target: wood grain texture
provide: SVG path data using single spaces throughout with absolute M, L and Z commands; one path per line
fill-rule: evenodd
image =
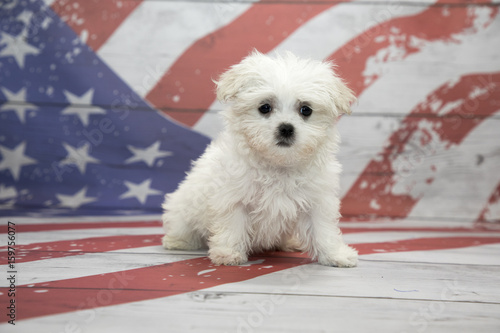
M 62 315 L 49 317 L 39 320 L 26 320 L 23 325 L 27 329 L 39 327 L 50 329 L 64 329 L 60 322 L 97 332 L 105 332 L 118 326 L 132 330 L 154 330 L 161 328 L 173 332 L 325 332 L 333 330 L 340 330 L 344 332 L 368 332 L 375 326 L 383 331 L 409 332 L 421 330 L 428 332 L 470 332 L 480 327 L 485 332 L 495 332 L 499 326 L 497 315 L 498 305 L 435 301 L 376 299 L 298 295 L 279 296 L 270 294 L 244 294 L 209 292 L 203 292 L 169 297 L 168 299 L 157 300 L 148 304 L 138 303 L 121 306 L 118 312 L 105 308 L 95 311 L 81 312 L 70 316 Z M 353 315 L 354 310 L 358 315 Z
M 118 326 L 124 331 L 153 330 L 168 324 L 168 331 L 221 332 L 304 332 L 321 332 L 336 329 L 348 332 L 368 331 L 373 326 L 390 331 L 468 332 L 479 327 L 485 332 L 495 332 L 500 326 L 497 314 L 500 307 L 498 289 L 499 264 L 495 257 L 499 246 L 487 246 L 479 248 L 466 248 L 456 249 L 453 255 L 437 251 L 425 251 L 427 259 L 431 253 L 433 262 L 420 262 L 413 252 L 400 252 L 397 261 L 383 254 L 362 256 L 359 267 L 352 269 L 336 269 L 312 263 L 271 273 L 236 283 L 222 284 L 211 288 L 158 298 L 158 289 L 151 284 L 137 285 L 131 270 L 121 280 L 131 283 L 113 291 L 98 285 L 77 288 L 69 286 L 59 290 L 43 284 L 43 280 L 66 279 L 78 276 L 78 267 L 87 269 L 87 274 L 101 275 L 106 271 L 116 278 L 124 267 L 147 267 L 190 257 L 166 254 L 164 250 L 150 249 L 143 253 L 115 252 L 87 254 L 87 261 L 63 258 L 40 261 L 38 265 L 21 267 L 30 283 L 28 287 L 38 284 L 41 294 L 60 294 L 69 300 L 83 291 L 88 295 L 87 301 L 83 300 L 79 310 L 20 321 L 24 331 L 37 327 L 43 331 L 64 330 L 67 325 L 97 332 L 105 331 Z M 148 300 L 109 306 L 126 295 Z M 449 258 L 470 258 L 474 263 L 467 261 L 449 264 Z M 254 268 L 267 269 L 267 262 L 251 264 Z M 243 272 L 253 267 L 244 266 L 237 269 Z M 56 276 L 50 277 L 50 271 L 58 271 Z M 201 274 L 209 275 L 214 273 L 202 270 Z M 172 278 L 165 270 L 164 279 Z M 3 324 L 1 328 L 10 331 L 10 327 Z M 46 310 L 50 310 L 52 305 L 46 305 Z M 59 305 L 66 303 L 60 300 Z
M 0 158 L 0 210 L 8 210 L 10 218 L 0 218 L 0 262 L 8 262 L 7 221 L 17 222 L 17 260 L 18 322 L 10 326 L 2 309 L 0 332 L 252 332 L 500 332 L 500 232 L 497 225 L 500 220 L 500 0 L 428 0 L 420 1 L 362 0 L 176 1 L 136 0 L 118 1 L 44 0 L 48 7 L 31 14 L 20 11 L 0 28 L 0 74 Z M 107 139 L 134 130 L 134 145 L 145 147 L 140 137 L 150 133 L 150 124 L 136 122 L 135 127 L 107 133 L 103 115 L 59 114 L 64 110 L 106 110 L 119 125 L 122 116 L 137 119 L 145 113 L 161 116 L 154 118 L 214 139 L 223 127 L 218 112 L 225 106 L 215 101 L 213 79 L 255 47 L 265 52 L 290 50 L 300 56 L 333 61 L 358 98 L 351 116 L 343 116 L 337 124 L 343 140 L 338 155 L 344 169 L 341 179 L 344 218 L 341 225 L 346 241 L 360 250 L 360 266 L 349 270 L 320 266 L 301 253 L 256 253 L 247 265 L 228 267 L 212 266 L 205 251 L 166 251 L 159 245 L 162 232 L 160 215 L 54 218 L 51 214 L 60 207 L 56 200 L 39 203 L 52 210 L 22 218 L 23 212 L 15 209 L 16 198 L 30 198 L 30 188 L 15 189 L 6 181 L 29 172 L 24 168 L 14 169 L 4 157 L 22 147 L 23 135 L 8 130 L 13 127 L 37 134 L 39 139 L 27 151 L 43 151 L 57 163 L 68 160 L 68 149 L 54 144 L 54 132 L 62 128 L 66 137 L 74 134 L 72 147 L 89 147 L 87 158 L 95 162 L 97 146 L 128 152 L 127 147 Z M 7 64 L 22 67 L 35 52 L 22 57 L 9 55 L 8 39 L 28 22 L 40 29 L 60 20 L 72 30 L 71 39 L 48 44 L 62 61 L 94 74 L 102 89 L 122 83 L 110 96 L 73 104 L 65 91 L 54 92 L 49 84 L 33 87 L 34 83 L 6 69 Z M 152 165 L 102 162 L 107 168 L 140 169 L 146 178 L 160 173 L 154 166 L 168 165 L 162 177 L 187 171 L 161 159 Z M 59 66 L 41 61 L 31 68 L 22 68 L 52 80 L 79 82 L 78 70 L 55 74 Z M 175 158 L 192 156 L 183 136 L 170 136 L 162 132 L 154 140 L 173 141 L 180 149 Z M 5 310 L 10 281 L 0 279 L 0 306 Z M 32 178 L 55 177 L 41 168 L 31 174 Z M 25 31 L 26 42 L 36 45 L 34 30 Z M 40 113 L 59 115 L 40 124 Z M 71 175 L 83 175 L 76 162 Z M 15 6 L 16 1 L 8 1 L 3 9 Z M 128 208 L 124 205 L 104 208 L 111 210 Z M 93 73 L 97 64 L 106 70 Z M 5 87 L 15 81 L 14 90 Z

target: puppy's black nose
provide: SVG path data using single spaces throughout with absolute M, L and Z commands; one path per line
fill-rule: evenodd
M 278 128 L 279 133 L 282 138 L 289 138 L 293 136 L 294 134 L 294 126 L 290 124 L 286 123 L 282 123 Z

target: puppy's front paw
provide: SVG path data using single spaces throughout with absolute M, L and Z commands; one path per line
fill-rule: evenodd
M 293 236 L 284 240 L 280 246 L 277 248 L 281 251 L 288 252 L 298 252 L 303 251 L 303 247 L 301 243 L 297 237 Z
M 358 260 L 358 252 L 353 248 L 345 244 L 341 245 L 336 251 L 327 255 L 319 255 L 318 262 L 322 265 L 328 266 L 347 267 L 353 267 L 357 266 Z
M 208 253 L 211 260 L 215 265 L 239 265 L 244 263 L 248 260 L 246 255 L 231 248 L 227 247 L 213 247 L 215 248 L 210 248 Z
M 170 250 L 195 250 L 199 248 L 200 246 L 201 245 L 192 240 L 181 239 L 169 236 L 170 235 L 165 235 L 162 239 L 162 244 L 165 249 Z

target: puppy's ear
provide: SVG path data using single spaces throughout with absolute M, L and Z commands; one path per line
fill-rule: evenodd
M 343 114 L 350 114 L 351 110 L 350 105 L 357 100 L 353 92 L 343 81 L 335 72 L 336 66 L 332 61 L 328 61 L 323 63 L 328 68 L 329 74 L 328 84 L 330 97 L 333 102 L 337 117 Z
M 351 114 L 351 104 L 357 100 L 352 90 L 348 88 L 346 84 L 344 83 L 342 79 L 335 75 L 334 74 L 333 91 L 333 98 L 335 106 L 339 114 L 337 115 L 339 116 L 342 114 Z
M 227 102 L 235 99 L 238 95 L 241 92 L 250 86 L 256 84 L 260 76 L 256 69 L 261 62 L 267 57 L 256 50 L 253 50 L 253 52 L 238 64 L 234 65 L 228 70 L 220 76 L 219 80 L 212 81 L 216 84 L 217 99 L 222 102 Z
M 233 66 L 227 71 L 221 75 L 218 81 L 213 80 L 216 85 L 216 89 L 217 99 L 222 102 L 227 102 L 235 98 L 239 91 L 242 85 L 242 75 L 240 74 L 241 70 L 238 64 Z

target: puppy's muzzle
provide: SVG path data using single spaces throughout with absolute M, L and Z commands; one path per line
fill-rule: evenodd
M 276 136 L 278 142 L 277 143 L 278 146 L 286 147 L 290 147 L 293 144 L 295 136 L 295 130 L 293 125 L 288 123 L 283 123 L 278 126 Z

